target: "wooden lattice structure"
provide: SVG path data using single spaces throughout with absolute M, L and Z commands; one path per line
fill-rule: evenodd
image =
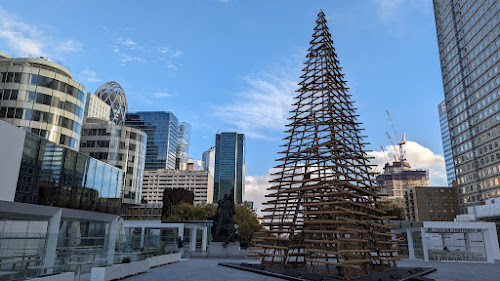
M 320 11 L 307 58 L 293 107 L 291 121 L 287 126 L 283 157 L 277 160 L 280 164 L 276 166 L 268 202 L 262 219 L 265 230 L 259 233 L 255 240 L 257 254 L 264 265 L 287 267 L 310 266 L 311 272 L 348 279 L 352 279 L 369 274 L 369 269 L 387 270 L 396 268 L 395 241 L 391 240 L 394 234 L 389 231 L 391 225 L 385 224 L 384 210 L 380 210 L 375 193 L 375 184 L 371 166 L 364 147 L 362 132 L 344 78 L 326 22 L 324 14 Z

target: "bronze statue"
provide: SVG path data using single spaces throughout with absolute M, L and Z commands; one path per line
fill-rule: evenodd
M 212 242 L 224 242 L 224 247 L 230 242 L 234 242 L 238 240 L 238 235 L 236 232 L 235 225 L 236 223 L 233 218 L 235 211 L 234 197 L 232 193 L 229 197 L 226 193 L 223 200 L 219 200 L 217 209 L 215 215 L 211 218 L 213 221 L 213 225 L 211 229 L 212 237 L 213 237 Z

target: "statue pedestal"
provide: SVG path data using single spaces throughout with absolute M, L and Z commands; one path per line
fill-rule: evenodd
M 215 257 L 226 257 L 230 258 L 235 257 L 239 257 L 244 258 L 245 254 L 241 252 L 240 253 L 239 242 L 232 242 L 228 243 L 224 248 L 224 242 L 211 242 L 209 245 L 208 256 Z

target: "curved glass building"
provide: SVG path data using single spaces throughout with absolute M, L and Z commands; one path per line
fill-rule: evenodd
M 79 146 L 81 129 L 83 121 L 87 93 L 84 86 L 74 80 L 70 71 L 62 66 L 44 59 L 26 58 L 12 58 L 4 54 L 0 54 L 0 119 L 53 142 L 78 151 Z
M 128 105 L 124 90 L 117 82 L 112 81 L 106 83 L 101 86 L 96 90 L 95 95 L 105 102 L 111 107 L 110 120 L 118 125 L 122 125 L 125 119 L 125 115 L 128 110 Z

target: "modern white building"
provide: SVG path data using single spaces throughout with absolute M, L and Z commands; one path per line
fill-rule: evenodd
M 411 259 L 422 259 L 426 261 L 443 261 L 466 262 L 477 262 L 494 263 L 495 259 L 500 259 L 499 247 L 495 223 L 489 222 L 460 222 L 438 221 L 424 221 L 422 227 L 412 227 L 406 229 L 408 245 L 409 255 Z
M 93 118 L 108 119 L 110 118 L 111 110 L 111 106 L 97 96 L 93 94 L 89 94 L 87 100 L 87 102 L 85 110 L 85 117 L 87 118 L 91 117 Z
M 186 171 L 174 170 L 161 169 L 154 171 L 145 171 L 144 174 L 142 192 L 142 198 L 149 204 L 162 204 L 163 191 L 167 188 L 177 188 L 189 190 L 194 192 L 194 204 L 196 205 L 212 203 L 213 193 L 213 178 L 208 171 Z
M 483 221 L 500 222 L 500 197 L 495 197 L 497 198 L 492 198 L 485 200 L 485 205 L 473 206 L 467 208 L 467 214 L 463 214 L 456 216 L 455 221 L 460 222 Z
M 133 243 L 136 248 L 156 248 L 161 247 L 173 250 L 177 250 L 177 241 L 178 237 L 182 237 L 185 243 L 183 248 L 188 252 L 192 252 L 199 251 L 206 252 L 209 241 L 209 234 L 208 232 L 209 222 L 205 221 L 171 222 L 163 222 L 159 220 L 124 220 L 124 228 L 127 240 Z
M 211 148 L 203 152 L 202 157 L 202 161 L 204 170 L 209 171 L 212 176 L 215 174 L 215 148 L 213 145 Z

